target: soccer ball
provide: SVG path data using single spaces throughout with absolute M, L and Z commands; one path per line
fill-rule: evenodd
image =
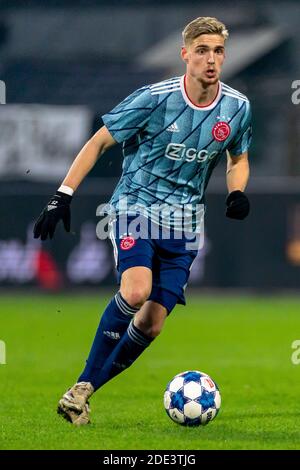
M 208 424 L 217 415 L 221 405 L 221 396 L 218 388 L 215 382 L 206 374 L 202 372 L 193 370 L 195 371 L 186 371 L 176 375 L 168 384 L 164 396 L 164 405 L 167 413 L 170 418 L 177 423 L 187 426 L 196 426 Z

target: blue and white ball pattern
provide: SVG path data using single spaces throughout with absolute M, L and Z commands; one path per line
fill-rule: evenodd
M 195 371 L 186 371 L 176 375 L 168 384 L 164 396 L 164 404 L 167 414 L 173 421 L 182 425 L 193 426 L 205 425 L 215 418 L 221 406 L 221 396 L 217 386 L 210 376 L 202 372 L 193 370 Z

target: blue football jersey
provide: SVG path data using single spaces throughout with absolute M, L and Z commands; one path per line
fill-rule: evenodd
M 138 89 L 103 117 L 103 122 L 115 140 L 122 144 L 124 158 L 122 175 L 110 201 L 111 205 L 117 213 L 133 208 L 163 226 L 165 222 L 153 209 L 162 205 L 188 209 L 187 213 L 195 215 L 199 214 L 199 207 L 203 207 L 205 190 L 213 170 L 226 150 L 232 155 L 239 155 L 248 150 L 251 139 L 251 114 L 249 101 L 245 95 L 219 81 L 217 94 L 213 102 L 206 106 L 195 105 L 188 97 L 185 86 L 185 76 L 173 78 Z M 175 229 L 182 227 L 182 220 L 174 211 L 168 223 Z

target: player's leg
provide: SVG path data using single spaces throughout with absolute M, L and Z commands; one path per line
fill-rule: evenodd
M 101 344 L 101 339 L 97 342 L 97 334 L 94 342 L 94 352 L 92 347 L 85 371 L 81 376 L 79 380 L 83 380 L 90 383 L 95 391 L 103 384 L 122 370 L 128 367 L 149 344 L 156 335 L 156 331 L 162 327 L 163 321 L 166 315 L 166 309 L 160 305 L 156 304 L 154 309 L 149 308 L 146 301 L 151 292 L 152 286 L 152 272 L 149 268 L 137 266 L 128 269 L 122 274 L 120 292 L 122 297 L 129 305 L 133 305 L 137 308 L 141 307 L 138 313 L 138 326 L 136 326 L 136 320 L 130 322 L 126 332 L 122 336 L 119 341 L 115 343 L 110 355 L 103 366 L 103 357 L 99 352 L 99 347 L 97 343 Z M 100 326 L 97 333 L 101 336 L 102 334 Z
M 65 393 L 59 402 L 58 413 L 63 415 L 70 421 L 78 425 L 83 424 L 87 424 L 88 408 L 88 400 L 95 390 L 98 378 L 103 365 L 126 331 L 130 322 L 134 315 L 149 296 L 152 284 L 152 273 L 150 269 L 142 266 L 130 268 L 123 273 L 120 291 L 116 294 L 108 305 L 103 314 L 94 339 L 85 367 L 76 384 Z M 82 412 L 83 416 L 79 416 Z
M 118 344 L 107 359 L 98 376 L 93 384 L 96 390 L 121 372 L 129 367 L 134 362 L 159 334 L 162 328 L 167 315 L 172 311 L 178 301 L 178 295 L 166 290 L 161 290 L 157 293 L 153 294 L 153 285 L 150 296 L 155 300 L 147 300 L 135 315 L 133 320 L 129 325 L 127 330 Z M 158 271 L 151 274 L 156 278 L 159 274 L 160 264 L 155 266 Z M 122 277 L 126 281 L 126 271 Z M 127 286 L 126 282 L 120 285 Z M 126 291 L 125 287 L 123 291 L 125 296 Z M 131 288 L 130 283 L 127 287 Z
M 112 228 L 111 237 L 114 248 L 116 265 L 121 283 L 120 291 L 111 300 L 102 316 L 85 368 L 75 385 L 66 392 L 60 401 L 58 411 L 65 415 L 67 410 L 71 410 L 70 415 L 64 417 L 74 419 L 74 410 L 78 413 L 85 411 L 85 405 L 95 388 L 93 384 L 103 365 L 126 331 L 134 315 L 145 301 L 151 292 L 152 280 L 152 274 L 151 269 L 152 265 L 153 247 L 151 241 L 144 238 L 133 239 L 129 234 L 124 233 L 124 225 L 129 225 L 131 218 L 125 221 L 118 219 Z M 80 420 L 76 419 L 78 425 Z
M 98 376 L 93 384 L 96 390 L 102 386 L 107 382 L 133 364 L 136 360 L 158 335 L 163 327 L 164 321 L 168 313 L 167 309 L 162 305 L 156 302 L 147 300 L 135 316 L 134 320 L 130 324 L 127 330 L 118 344 L 107 359 Z
M 130 268 L 123 273 L 122 277 L 120 290 L 114 297 L 102 316 L 84 371 L 79 377 L 78 382 L 87 382 L 91 383 L 93 387 L 105 361 L 125 333 L 134 315 L 145 302 L 151 293 L 152 283 L 152 273 L 149 268 L 140 266 Z
M 85 405 L 88 404 L 88 400 L 95 390 L 93 385 L 94 379 L 98 374 L 107 358 L 127 329 L 130 322 L 134 314 L 138 309 L 138 307 L 130 306 L 124 299 L 119 291 L 111 300 L 107 306 L 101 318 L 85 367 L 76 384 L 67 391 L 59 401 L 58 409 L 58 413 L 62 415 L 68 420 L 78 425 L 87 423 L 86 415 L 88 415 L 87 410 Z M 83 416 L 79 416 L 82 412 Z

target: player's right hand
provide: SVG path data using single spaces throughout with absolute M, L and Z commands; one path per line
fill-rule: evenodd
M 34 235 L 34 238 L 41 238 L 41 240 L 46 240 L 48 236 L 52 240 L 56 227 L 57 223 L 61 220 L 63 221 L 64 227 L 67 232 L 70 232 L 71 215 L 70 208 L 70 204 L 73 197 L 58 190 L 55 195 L 50 199 L 46 207 L 45 207 L 35 223 L 33 231 Z

